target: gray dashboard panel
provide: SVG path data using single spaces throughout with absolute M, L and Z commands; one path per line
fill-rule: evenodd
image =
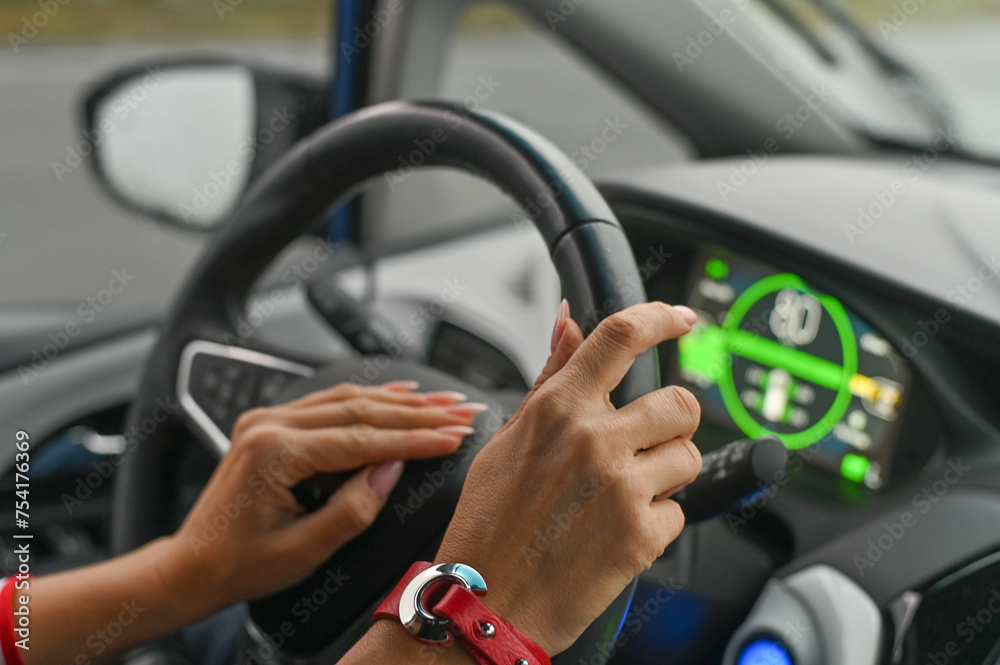
M 897 161 L 876 161 L 831 157 L 778 156 L 771 156 L 760 166 L 750 160 L 716 160 L 643 171 L 609 183 L 610 187 L 649 194 L 734 217 L 752 226 L 787 238 L 844 263 L 929 295 L 956 310 L 964 309 L 994 323 L 1000 323 L 1000 279 L 993 279 L 1000 267 L 993 259 L 1000 256 L 1000 189 L 996 188 L 997 170 L 934 167 L 912 180 L 912 167 L 905 169 L 910 156 L 900 156 Z M 893 183 L 905 189 L 902 194 L 892 194 Z M 861 210 L 869 211 L 870 223 L 861 217 Z
M 147 330 L 111 339 L 82 351 L 55 358 L 45 369 L 26 383 L 16 369 L 0 376 L 0 403 L 5 407 L 0 419 L 6 431 L 26 430 L 34 446 L 74 420 L 103 409 L 128 402 L 136 392 L 148 356 L 156 340 L 155 332 Z M 12 446 L 0 447 L 0 470 L 6 470 L 13 462 L 16 449 Z

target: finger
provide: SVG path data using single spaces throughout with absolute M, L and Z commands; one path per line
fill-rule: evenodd
M 516 422 L 525 405 L 529 403 L 532 397 L 548 380 L 562 369 L 579 347 L 584 338 L 581 330 L 577 323 L 568 317 L 568 309 L 567 316 L 563 322 L 561 333 L 554 349 L 542 371 L 525 397 L 514 416 L 508 421 L 500 431 L 504 431 Z
M 647 450 L 639 452 L 636 456 L 636 463 L 640 465 L 639 476 L 642 480 L 644 488 L 650 497 L 666 498 L 695 480 L 703 467 L 700 452 L 689 439 L 678 438 L 661 444 Z
M 699 425 L 701 412 L 699 401 L 687 390 L 677 386 L 669 386 L 642 396 L 615 412 L 612 417 L 616 419 L 630 436 L 625 437 L 636 451 L 654 446 L 662 442 L 678 438 L 692 438 Z
M 392 460 L 431 458 L 449 454 L 455 451 L 465 437 L 474 432 L 471 427 L 459 426 L 449 426 L 439 429 L 381 429 L 366 425 L 296 431 L 296 443 L 301 453 L 302 463 L 295 466 L 295 472 L 301 479 L 319 472 L 334 472 Z
M 583 342 L 584 338 L 581 330 L 576 322 L 567 317 L 563 326 L 563 331 L 555 349 L 548 359 L 545 366 L 526 397 L 525 401 L 547 381 L 562 369 Z
M 685 517 L 679 504 L 669 499 L 664 499 L 653 503 L 650 508 L 650 514 L 653 521 L 652 527 L 655 532 L 655 537 L 660 539 L 658 546 L 663 550 L 679 536 L 685 524 Z
M 426 403 L 423 393 L 406 392 L 380 386 L 364 386 L 352 383 L 341 383 L 328 388 L 316 391 L 283 405 L 287 407 L 306 407 L 321 404 L 338 402 L 354 398 L 363 398 L 376 399 L 390 403 L 418 406 Z
M 567 363 L 564 372 L 568 380 L 580 388 L 588 391 L 591 397 L 601 399 L 618 385 L 637 356 L 663 341 L 675 338 L 690 331 L 692 326 L 684 316 L 695 322 L 696 316 L 686 308 L 675 308 L 660 302 L 652 302 L 634 306 L 611 315 L 602 321 Z
M 323 507 L 311 514 L 304 516 L 291 525 L 287 532 L 287 543 L 300 555 L 307 555 L 317 562 L 325 560 L 335 551 L 367 529 L 376 519 L 392 489 L 398 481 L 403 470 L 403 462 L 391 461 L 383 464 L 365 469 L 354 475 L 331 496 Z
M 281 418 L 288 426 L 306 429 L 312 429 L 361 424 L 394 429 L 424 428 L 433 429 L 441 426 L 470 424 L 478 414 L 488 409 L 487 405 L 478 403 L 467 403 L 449 406 L 412 405 L 400 404 L 365 397 L 333 403 L 326 403 L 289 411 Z

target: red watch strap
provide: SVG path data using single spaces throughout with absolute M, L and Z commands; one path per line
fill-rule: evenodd
M 491 611 L 475 593 L 458 584 L 453 584 L 430 609 L 431 613 L 448 621 L 449 636 L 458 640 L 474 660 L 481 665 L 552 665 L 544 650 L 516 628 Z M 404 576 L 374 613 L 373 622 L 383 620 L 400 621 L 399 608 L 403 592 L 415 577 L 435 564 L 425 562 L 417 562 L 412 565 Z M 492 631 L 483 631 L 485 624 L 492 626 Z M 446 646 L 451 643 L 450 639 L 438 646 Z
M 434 565 L 429 562 L 416 562 L 409 568 L 407 572 L 397 585 L 392 590 L 387 598 L 378 607 L 373 616 L 373 623 L 380 620 L 392 620 L 398 622 L 400 621 L 399 612 L 399 606 L 402 594 L 405 589 L 415 576 Z
M 18 580 L 18 576 L 12 575 L 7 580 L 0 592 L 0 647 L 6 665 L 23 665 L 20 649 L 16 645 L 17 637 L 15 633 L 14 608 L 14 594 Z
M 449 620 L 454 635 L 480 665 L 550 665 L 550 660 L 544 650 L 516 628 L 491 611 L 475 594 L 459 585 L 452 585 L 431 610 L 434 614 Z M 488 625 L 492 627 L 492 634 L 488 637 L 483 628 Z

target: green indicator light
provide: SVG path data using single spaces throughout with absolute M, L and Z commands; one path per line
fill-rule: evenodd
M 729 337 L 729 350 L 751 360 L 768 366 L 781 368 L 803 379 L 834 390 L 839 390 L 844 382 L 844 368 L 826 360 L 739 329 L 725 330 Z
M 736 424 L 750 437 L 777 435 L 790 450 L 799 449 L 813 444 L 825 437 L 844 416 L 852 398 L 850 383 L 858 368 L 858 351 L 855 335 L 846 311 L 841 303 L 832 297 L 814 292 L 797 276 L 787 273 L 770 276 L 755 283 L 735 300 L 722 326 L 701 323 L 679 340 L 679 362 L 685 373 L 704 383 L 718 385 L 724 405 Z M 833 362 L 740 328 L 740 324 L 755 304 L 765 297 L 786 288 L 813 295 L 833 321 L 840 342 L 841 363 Z M 774 379 L 772 371 L 780 368 L 793 377 L 786 389 L 790 402 L 804 390 L 803 381 L 834 391 L 835 399 L 825 414 L 812 414 L 810 427 L 794 432 L 777 432 L 758 422 L 748 409 L 761 411 L 765 393 Z M 740 357 L 762 366 L 757 395 L 739 395 L 733 373 L 733 357 Z M 728 273 L 729 267 L 722 259 L 713 259 L 706 263 L 706 274 L 720 269 Z M 783 415 L 784 424 L 789 425 L 793 411 L 789 408 Z M 749 406 L 742 401 L 752 397 L 754 404 Z M 846 462 L 849 468 L 858 462 Z M 862 479 L 866 469 L 861 469 Z
M 864 479 L 870 464 L 869 460 L 859 455 L 853 454 L 847 454 L 842 458 L 841 469 L 841 475 L 847 479 L 860 484 Z
M 728 275 L 730 270 L 728 263 L 721 259 L 714 258 L 707 260 L 705 267 L 705 271 L 708 276 L 716 280 L 724 280 Z
M 815 293 L 798 277 L 789 273 L 771 275 L 755 283 L 735 300 L 722 327 L 727 334 L 728 352 L 760 364 L 782 369 L 802 380 L 814 383 L 835 391 L 837 395 L 828 411 L 805 430 L 791 433 L 780 433 L 769 429 L 755 420 L 742 403 L 731 371 L 723 374 L 719 383 L 722 399 L 730 415 L 738 426 L 750 437 L 776 435 L 791 450 L 802 448 L 817 442 L 829 433 L 845 414 L 852 398 L 849 379 L 857 372 L 858 358 L 856 339 L 848 316 L 842 305 L 831 296 Z M 766 296 L 786 288 L 811 294 L 819 301 L 834 323 L 841 343 L 842 366 L 741 329 L 740 324 L 753 305 Z
M 700 376 L 712 383 L 718 383 L 724 374 L 730 370 L 731 358 L 728 351 L 728 333 L 719 327 L 699 324 L 689 333 L 679 339 L 680 363 L 681 367 L 686 371 Z

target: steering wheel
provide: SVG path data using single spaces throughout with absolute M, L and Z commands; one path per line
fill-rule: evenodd
M 475 174 L 498 186 L 525 210 L 544 238 L 574 316 L 587 333 L 602 318 L 646 299 L 634 256 L 619 221 L 593 185 L 559 149 L 538 134 L 500 114 L 471 112 L 441 103 L 390 103 L 368 108 L 326 126 L 301 142 L 257 182 L 225 226 L 218 232 L 188 279 L 162 329 L 126 426 L 139 428 L 145 439 L 123 459 L 116 483 L 111 542 L 116 554 L 131 550 L 172 530 L 178 442 L 193 433 L 220 455 L 225 453 L 224 415 L 205 413 L 196 400 L 212 362 L 223 363 L 223 371 L 257 373 L 258 384 L 271 379 L 285 381 L 287 398 L 349 379 L 358 362 L 333 360 L 319 364 L 287 350 L 278 351 L 238 332 L 253 284 L 284 247 L 302 235 L 323 212 L 364 182 L 399 167 L 401 158 L 422 166 L 454 167 Z M 374 526 L 339 551 L 312 576 L 289 591 L 250 604 L 246 630 L 264 636 L 289 619 L 293 601 L 329 587 L 331 575 L 342 568 L 350 579 L 339 579 L 334 601 L 323 603 L 281 648 L 296 657 L 336 657 L 367 624 L 372 610 L 415 559 L 431 557 L 453 513 L 478 438 L 484 442 L 489 423 L 477 420 L 477 431 L 452 458 L 455 472 L 435 476 L 441 484 L 413 519 L 401 522 L 390 507 L 408 498 L 408 490 L 427 482 L 427 472 L 441 466 L 441 459 L 410 463 Z M 587 662 L 613 642 L 631 599 L 634 582 L 556 663 Z M 618 407 L 660 387 L 655 351 L 640 355 L 611 398 Z M 425 389 L 458 389 L 490 404 L 493 400 L 455 379 L 426 367 L 395 360 L 378 381 L 417 378 Z M 162 408 L 180 402 L 182 409 Z

